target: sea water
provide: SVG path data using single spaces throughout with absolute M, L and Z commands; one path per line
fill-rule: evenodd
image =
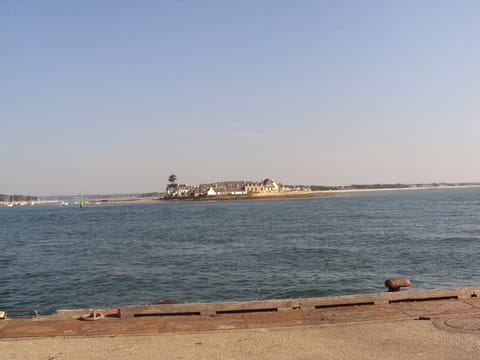
M 251 300 L 258 299 L 311 297 L 385 291 L 384 280 L 391 276 L 405 276 L 411 279 L 413 289 L 478 286 L 480 279 L 480 188 L 475 188 L 387 191 L 337 194 L 311 198 L 233 201 L 121 203 L 90 204 L 83 208 L 56 204 L 29 206 L 0 207 L 0 309 L 17 308 L 34 308 L 45 314 L 64 308 L 110 307 L 131 304 L 144 304 L 161 297 L 174 297 L 190 302 Z

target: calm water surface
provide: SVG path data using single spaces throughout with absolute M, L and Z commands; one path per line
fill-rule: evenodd
M 476 286 L 480 283 L 480 188 L 355 193 L 333 196 L 302 199 L 173 203 L 163 202 L 90 205 L 83 209 L 73 206 L 48 205 L 0 208 L 0 309 L 29 307 L 48 313 L 60 308 L 110 307 L 119 305 L 147 303 L 160 297 L 177 297 L 189 302 L 304 297 L 384 291 L 383 282 L 388 276 L 399 275 L 411 278 L 413 289 L 445 287 Z

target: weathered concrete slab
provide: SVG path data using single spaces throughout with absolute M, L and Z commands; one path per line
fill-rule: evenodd
M 408 291 L 390 292 L 352 295 L 317 298 L 313 298 L 299 299 L 301 308 L 325 308 L 329 307 L 355 305 L 374 305 L 405 302 L 441 300 L 450 299 L 474 299 L 480 296 L 480 288 L 454 288 L 450 289 L 438 289 L 424 290 Z
M 245 313 L 286 311 L 298 309 L 315 309 L 330 308 L 348 306 L 364 306 L 397 303 L 441 300 L 474 299 L 480 294 L 480 289 L 476 288 L 456 288 L 454 289 L 444 289 L 392 292 L 352 295 L 317 298 L 252 301 L 208 303 L 186 304 L 167 304 L 132 306 L 123 306 L 119 308 L 119 313 L 120 317 L 125 318 L 147 316 L 190 315 L 216 315 L 232 313 Z
M 152 315 L 156 316 L 179 315 L 216 315 L 232 313 L 263 312 L 270 312 L 290 310 L 300 308 L 300 304 L 299 300 L 291 299 L 286 300 L 273 300 L 255 301 L 233 302 L 206 303 L 190 304 L 166 304 L 152 305 L 130 306 L 123 306 L 119 308 L 119 313 L 120 317 L 125 318 L 147 316 Z

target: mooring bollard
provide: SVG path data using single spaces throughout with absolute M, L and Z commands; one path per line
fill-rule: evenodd
M 388 289 L 389 292 L 394 292 L 399 291 L 401 287 L 408 287 L 412 284 L 411 283 L 410 279 L 402 277 L 390 277 L 392 278 L 388 278 L 385 282 L 385 285 Z

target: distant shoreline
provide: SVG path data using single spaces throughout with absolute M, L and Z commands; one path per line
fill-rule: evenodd
M 378 188 L 356 189 L 332 190 L 321 190 L 321 192 L 336 192 L 340 193 L 357 192 L 366 192 L 387 191 L 391 191 L 414 190 L 433 190 L 431 189 L 440 190 L 450 189 L 467 188 L 480 188 L 480 184 L 473 184 L 471 185 L 451 185 L 443 186 L 445 185 L 435 186 L 431 185 L 427 186 L 421 186 L 417 187 L 415 186 L 409 187 L 387 188 Z
M 319 190 L 305 191 L 297 191 L 281 193 L 252 194 L 248 195 L 222 195 L 193 198 L 182 198 L 160 199 L 166 201 L 204 201 L 227 200 L 249 200 L 295 198 L 318 197 L 346 193 L 367 192 L 390 191 L 417 190 L 433 190 L 431 189 L 439 190 L 459 188 L 480 188 L 480 185 L 453 185 L 451 186 L 433 186 L 411 187 L 385 188 L 352 189 Z
M 180 198 L 164 198 L 160 197 L 150 198 L 134 198 L 96 199 L 89 199 L 88 203 L 108 203 L 131 202 L 153 202 L 157 201 L 174 202 L 186 202 L 209 201 L 231 201 L 277 199 L 300 198 L 306 198 L 326 196 L 330 196 L 338 194 L 365 192 L 394 191 L 415 190 L 439 190 L 463 188 L 480 188 L 480 185 L 452 185 L 450 186 L 432 186 L 410 187 L 388 188 L 347 189 L 324 190 L 304 191 L 297 191 L 277 193 L 250 194 L 242 195 L 221 195 L 198 197 L 194 198 L 190 197 Z

